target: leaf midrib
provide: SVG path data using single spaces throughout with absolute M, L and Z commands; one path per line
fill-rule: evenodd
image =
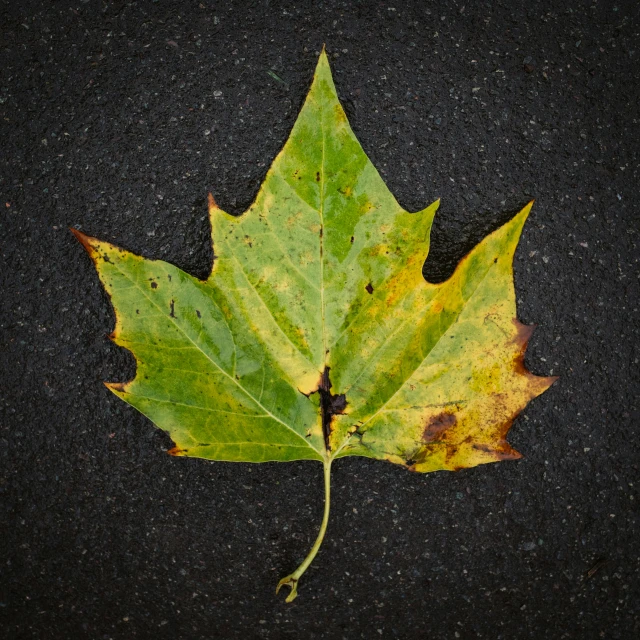
M 324 114 L 324 100 L 320 106 L 320 111 L 321 115 L 320 122 L 322 137 L 322 155 L 320 171 L 320 206 L 319 211 L 321 228 L 320 235 L 320 280 L 322 339 L 322 347 L 323 351 L 322 355 L 323 369 L 326 367 L 328 354 L 326 332 L 324 290 L 325 290 L 324 273 L 324 237 L 325 233 L 324 216 L 325 182 L 325 148 L 326 144 L 325 137 Z

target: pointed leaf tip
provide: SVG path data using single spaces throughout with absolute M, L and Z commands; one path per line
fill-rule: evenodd
M 178 446 L 174 446 L 174 447 L 166 451 L 168 452 L 166 453 L 174 457 L 179 457 L 184 456 L 186 455 L 188 451 L 187 449 L 183 449 Z
M 211 192 L 209 192 L 208 195 L 208 209 L 209 215 L 213 215 L 214 211 L 220 210 Z
M 533 199 L 527 203 L 519 213 L 518 216 L 523 216 L 525 221 L 529 214 L 535 201 Z
M 535 200 L 532 200 L 524 206 L 505 226 L 514 224 L 518 230 L 517 232 L 516 245 L 522 232 L 522 230 L 528 218 Z
M 439 208 L 441 202 L 440 198 L 436 199 L 436 200 L 420 211 L 417 213 L 422 213 L 431 212 L 434 217 Z
M 331 68 L 329 60 L 328 55 L 324 46 L 324 44 L 322 50 L 318 59 L 314 75 L 317 77 L 319 73 L 328 71 L 331 75 Z
M 90 241 L 95 239 L 83 233 L 77 229 L 73 228 L 68 228 L 71 232 L 89 254 L 91 257 L 95 252 L 95 248 Z
M 126 387 L 128 383 L 124 382 L 103 382 L 104 386 L 117 395 L 121 393 L 126 393 Z

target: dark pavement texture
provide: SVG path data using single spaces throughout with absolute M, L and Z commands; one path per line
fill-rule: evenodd
M 6 638 L 431 638 L 631 638 L 639 632 L 638 585 L 639 266 L 640 6 L 634 1 L 370 2 L 93 2 L 2 2 L 0 6 L 0 162 L 2 489 L 2 630 Z M 321 467 L 314 463 L 234 465 L 169 457 L 170 440 L 101 384 L 133 377 L 133 358 L 106 339 L 115 318 L 88 257 L 67 229 L 71 226 L 149 257 L 165 259 L 198 276 L 205 276 L 212 260 L 205 200 L 209 189 L 224 209 L 240 214 L 251 202 L 270 163 L 284 143 L 308 89 L 322 43 L 330 53 L 336 84 L 357 136 L 401 204 L 414 211 L 441 196 L 426 275 L 444 280 L 467 250 L 532 198 L 537 198 L 514 262 L 519 318 L 539 325 L 528 349 L 526 364 L 536 374 L 562 376 L 552 389 L 529 405 L 511 430 L 510 441 L 526 458 L 454 473 L 416 475 L 386 463 L 351 458 L 335 464 L 333 513 L 324 547 L 301 583 L 300 596 L 291 606 L 273 594 L 276 581 L 295 567 L 316 536 L 322 509 Z

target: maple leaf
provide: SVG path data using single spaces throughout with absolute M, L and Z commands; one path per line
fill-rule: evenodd
M 111 340 L 132 352 L 138 365 L 135 379 L 125 383 L 107 383 L 107 387 L 166 431 L 175 443 L 171 455 L 246 462 L 313 460 L 323 463 L 326 492 L 324 515 L 317 541 L 301 566 L 278 583 L 292 588 L 286 601 L 296 598 L 299 578 L 315 557 L 326 531 L 330 501 L 330 469 L 334 459 L 355 455 L 387 460 L 418 472 L 453 470 L 520 457 L 504 438 L 517 414 L 556 379 L 532 375 L 523 367 L 524 352 L 532 329 L 517 322 L 512 266 L 514 252 L 531 204 L 474 248 L 445 283 L 431 285 L 421 276 L 437 202 L 415 214 L 401 209 L 353 134 L 336 93 L 327 58 L 322 51 L 308 95 L 289 138 L 271 166 L 252 205 L 242 216 L 227 215 L 209 195 L 209 211 L 216 256 L 210 277 L 204 282 L 163 261 L 149 260 L 73 230 L 91 256 L 117 313 Z

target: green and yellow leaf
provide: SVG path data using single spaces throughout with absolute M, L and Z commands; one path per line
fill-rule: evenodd
M 512 422 L 529 401 L 546 390 L 555 379 L 529 374 L 522 361 L 531 329 L 517 322 L 512 266 L 514 253 L 531 204 L 484 240 L 462 260 L 451 277 L 441 284 L 429 284 L 421 274 L 429 248 L 430 229 L 438 201 L 418 213 L 409 213 L 399 205 L 360 146 L 339 103 L 326 55 L 322 52 L 308 96 L 286 144 L 273 163 L 252 206 L 241 216 L 226 215 L 209 196 L 209 211 L 216 258 L 209 278 L 203 282 L 165 262 L 150 260 L 74 231 L 90 254 L 117 313 L 112 340 L 134 354 L 138 367 L 134 380 L 106 385 L 173 438 L 173 455 L 246 462 L 317 460 L 324 464 L 326 490 L 325 515 L 317 542 L 302 566 L 279 583 L 292 588 L 288 601 L 296 597 L 298 581 L 320 547 L 328 519 L 330 470 L 333 459 L 354 455 L 387 460 L 420 472 L 452 470 L 521 457 L 505 440 Z

